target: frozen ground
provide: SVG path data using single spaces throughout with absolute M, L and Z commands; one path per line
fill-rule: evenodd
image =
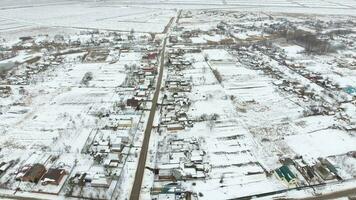
M 293 1 L 283 0 L 275 0 L 271 1 L 257 0 L 250 1 L 244 0 L 221 0 L 217 1 L 213 0 L 206 1 L 198 0 L 169 0 L 165 1 L 151 0 L 118 1 L 108 0 L 95 1 L 67 0 L 56 1 L 52 0 L 18 0 L 16 1 L 4 0 L 0 2 L 0 36 L 6 36 L 6 33 L 14 34 L 22 30 L 33 31 L 33 29 L 53 27 L 51 28 L 93 28 L 115 30 L 129 31 L 133 29 L 140 32 L 162 32 L 169 19 L 173 16 L 176 8 L 203 9 L 211 9 L 216 8 L 249 11 L 276 12 L 309 13 L 320 14 L 344 14 L 355 15 L 356 11 L 356 2 L 352 0 L 341 0 L 343 1 L 331 0 L 327 1 L 321 0 L 316 1 L 300 0 Z M 44 32 L 50 31 L 45 29 Z

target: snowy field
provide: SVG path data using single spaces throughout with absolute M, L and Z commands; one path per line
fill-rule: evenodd
M 320 0 L 316 1 L 304 0 L 289 1 L 285 0 L 275 0 L 271 1 L 259 0 L 248 1 L 246 0 L 221 0 L 217 1 L 213 0 L 206 1 L 198 0 L 174 0 L 160 1 L 154 0 L 144 1 L 140 0 L 128 1 L 117 1 L 107 0 L 97 1 L 63 0 L 59 1 L 49 0 L 19 0 L 15 1 L 5 0 L 0 2 L 0 36 L 4 37 L 9 33 L 13 34 L 25 30 L 30 32 L 36 29 L 42 29 L 42 32 L 47 32 L 49 27 L 54 28 L 102 29 L 128 31 L 134 29 L 139 32 L 162 32 L 166 24 L 175 13 L 175 9 L 179 8 L 200 9 L 211 9 L 216 8 L 247 11 L 272 12 L 308 13 L 315 14 L 344 14 L 355 15 L 356 11 L 356 2 L 351 0 L 346 0 L 340 1 L 334 0 L 326 1 Z
M 146 8 L 139 8 L 119 6 L 118 7 L 100 6 L 85 4 L 83 5 L 79 4 L 69 5 L 58 5 L 26 7 L 11 9 L 5 9 L 0 11 L 0 23 L 1 31 L 5 31 L 18 30 L 22 28 L 37 27 L 51 27 L 76 28 L 83 29 L 87 28 L 128 31 L 135 29 L 139 32 L 162 32 L 164 27 L 175 12 L 168 10 L 162 10 Z

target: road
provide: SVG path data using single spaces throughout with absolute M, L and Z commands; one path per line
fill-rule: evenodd
M 135 178 L 133 186 L 131 191 L 130 200 L 139 200 L 140 196 L 141 188 L 144 174 L 149 144 L 150 137 L 151 135 L 152 127 L 155 115 L 157 108 L 157 104 L 162 81 L 164 64 L 165 60 L 165 48 L 168 37 L 167 34 L 164 40 L 160 54 L 159 72 L 157 82 L 150 112 L 145 131 L 139 159 L 135 175 Z M 174 18 L 172 18 L 165 29 L 164 33 L 166 33 L 171 25 L 173 21 Z
M 335 199 L 339 198 L 344 197 L 355 195 L 356 195 L 356 188 L 350 188 L 352 189 L 348 189 L 334 192 L 330 193 L 323 194 L 318 196 L 303 198 L 299 199 L 302 200 L 328 200 Z

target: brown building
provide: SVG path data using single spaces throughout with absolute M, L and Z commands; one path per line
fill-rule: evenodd
M 138 100 L 134 98 L 130 98 L 132 99 L 127 99 L 127 106 L 128 106 L 136 108 L 139 104 L 139 100 Z
M 44 165 L 40 164 L 33 164 L 30 169 L 28 169 L 24 175 L 21 180 L 24 181 L 32 182 L 37 183 L 46 172 L 46 169 Z
M 42 184 L 46 184 L 59 185 L 64 176 L 67 174 L 65 170 L 63 169 L 50 168 L 43 176 L 41 180 Z

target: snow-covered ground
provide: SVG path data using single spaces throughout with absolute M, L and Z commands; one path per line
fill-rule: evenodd
M 158 109 L 154 121 L 141 197 L 145 199 L 158 198 L 167 199 L 171 193 L 164 190 L 173 187 L 198 199 L 226 199 L 258 195 L 264 193 L 283 191 L 282 197 L 302 197 L 351 187 L 355 183 L 356 119 L 355 26 L 356 1 L 262 0 L 165 0 L 96 1 L 66 0 L 2 0 L 0 4 L 0 39 L 5 58 L 0 63 L 11 72 L 1 77 L 0 126 L 0 164 L 14 161 L 11 168 L 0 176 L 0 194 L 8 195 L 19 188 L 18 197 L 36 197 L 36 192 L 47 192 L 49 196 L 41 194 L 40 198 L 61 199 L 65 196 L 104 199 L 126 199 L 130 194 L 150 107 L 153 88 L 145 89 L 155 84 L 155 74 L 150 71 L 157 66 L 157 58 L 150 60 L 159 49 L 161 38 L 167 34 L 170 40 L 164 73 Z M 24 168 L 40 162 L 47 168 L 60 167 L 68 172 L 58 186 L 47 186 L 14 179 Z M 321 50 L 332 49 L 327 53 L 314 52 L 300 40 L 293 40 L 293 30 L 317 35 L 320 43 L 327 37 L 330 43 Z M 278 176 L 277 170 L 286 165 L 295 177 L 289 182 Z M 95 180 L 105 187 L 81 187 L 79 177 L 84 174 L 89 177 L 84 182 Z M 142 99 L 137 107 L 126 108 L 126 100 L 134 96 Z M 112 151 L 112 141 L 124 141 L 119 156 Z M 308 179 L 304 169 L 312 170 L 316 177 Z M 326 166 L 329 176 L 315 172 Z M 50 66 L 40 70 L 36 68 L 45 64 Z M 171 21 L 175 26 L 166 30 Z M 173 18 L 180 12 L 179 18 Z
M 171 47 L 172 57 L 168 66 L 165 91 L 168 100 L 173 97 L 176 102 L 175 106 L 166 105 L 162 109 L 160 118 L 162 130 L 158 132 L 151 150 L 156 152 L 150 157 L 156 159 L 155 167 L 160 171 L 155 175 L 147 170 L 145 189 L 147 193 L 151 182 L 151 193 L 154 197 L 161 198 L 154 191 L 160 189 L 174 188 L 196 193 L 199 199 L 225 199 L 252 196 L 264 193 L 288 190 L 293 187 L 280 180 L 273 172 L 283 165 L 287 165 L 298 180 L 299 187 L 312 184 L 298 168 L 299 164 L 286 164 L 285 159 L 300 160 L 310 166 L 315 166 L 321 160 L 326 159 L 336 167 L 338 175 L 347 182 L 354 182 L 355 171 L 351 169 L 355 162 L 348 152 L 354 152 L 356 144 L 354 131 L 348 131 L 343 128 L 356 115 L 352 111 L 354 106 L 343 102 L 340 97 L 353 98 L 343 93 L 342 89 L 328 89 L 337 81 L 342 88 L 346 85 L 354 85 L 346 72 L 352 67 L 338 67 L 334 59 L 354 52 L 353 45 L 346 47 L 351 49 L 327 55 L 306 55 L 305 48 L 297 44 L 277 39 L 272 41 L 272 45 L 262 43 L 261 47 L 239 47 L 217 44 L 230 36 L 233 30 L 244 30 L 233 35 L 237 41 L 250 40 L 250 41 L 273 37 L 273 34 L 266 34 L 261 27 L 276 24 L 271 18 L 286 19 L 299 23 L 302 30 L 313 30 L 303 23 L 305 15 L 261 14 L 208 11 L 188 11 L 183 13 L 176 30 L 173 34 L 178 36 L 178 44 Z M 321 114 L 308 114 L 310 108 L 322 102 L 349 108 L 347 121 L 334 112 L 346 113 L 347 109 Z M 191 91 L 174 93 L 169 87 L 171 77 L 178 77 L 191 83 Z M 186 113 L 188 118 L 194 121 L 192 128 L 188 125 L 181 130 L 171 130 L 169 122 L 176 124 L 175 118 L 182 112 Z M 327 193 L 334 187 L 334 191 L 351 187 L 352 183 L 343 185 L 334 178 L 331 180 L 320 181 L 329 185 L 315 189 L 320 193 Z M 313 195 L 313 191 L 306 189 L 298 192 L 292 190 L 281 195 L 281 197 L 303 197 Z M 331 86 L 324 85 L 310 77 L 309 73 L 317 73 L 324 77 L 339 77 L 332 80 Z M 298 88 L 308 87 L 321 98 L 309 98 L 298 92 Z M 296 81 L 296 89 L 282 86 L 284 81 Z M 189 157 L 190 153 L 196 155 L 196 150 L 203 151 L 202 160 L 196 161 L 196 157 Z M 175 59 L 192 62 L 187 66 L 176 66 Z M 176 179 L 171 180 L 165 176 L 169 169 L 173 170 L 173 175 Z M 283 58 L 274 57 L 268 50 L 283 53 Z M 210 166 L 201 175 L 198 165 Z M 184 99 L 188 99 L 188 106 L 182 106 Z M 347 19 L 349 17 L 338 16 L 335 20 Z M 188 51 L 195 48 L 202 50 L 194 53 Z M 306 71 L 301 70 L 295 66 L 305 66 Z M 187 49 L 185 53 L 179 53 L 180 48 Z M 320 16 L 322 20 L 331 20 L 325 16 Z M 146 194 L 144 199 L 150 199 Z M 191 146 L 184 142 L 189 141 Z M 185 38 L 190 34 L 190 39 Z

